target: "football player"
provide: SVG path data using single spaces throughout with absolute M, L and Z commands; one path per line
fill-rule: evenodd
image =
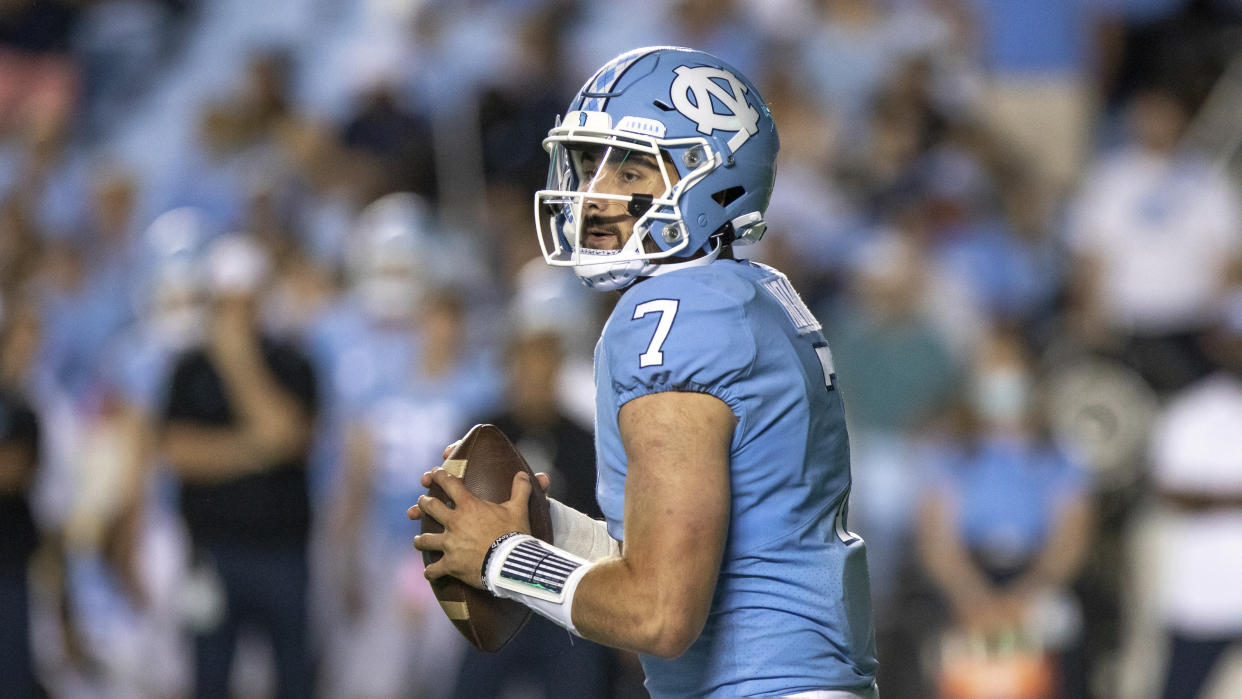
M 754 85 L 717 57 L 683 48 L 651 47 L 624 53 L 595 72 L 543 143 L 551 157 L 548 189 L 536 193 L 537 232 L 548 264 L 570 267 L 590 288 L 623 291 L 596 347 L 597 496 L 606 521 L 598 522 L 554 502 L 552 545 L 529 536 L 526 512 L 530 483 L 519 474 L 508 503 L 492 504 L 472 497 L 460 481 L 439 468 L 424 477 L 442 486 L 456 507 L 424 495 L 408 514 L 440 520 L 446 531 L 416 537 L 417 548 L 445 553 L 425 574 L 432 579 L 447 575 L 525 604 L 581 637 L 639 652 L 652 696 L 724 696 L 873 697 L 876 666 L 864 543 L 845 527 L 851 468 L 844 417 L 829 350 L 818 323 L 780 271 L 736 257 L 736 249 L 760 240 L 774 180 L 778 139 L 772 116 Z

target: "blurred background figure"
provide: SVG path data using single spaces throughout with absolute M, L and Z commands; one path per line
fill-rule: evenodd
M 1088 690 L 1084 673 L 1073 651 L 1081 641 L 1081 614 L 1070 588 L 1080 570 L 1092 536 L 1092 519 L 1086 475 L 1081 466 L 1049 439 L 1037 394 L 1038 381 L 1029 351 L 1017 334 L 998 330 L 981 341 L 967 379 L 960 428 L 933 473 L 922 498 L 918 535 L 919 554 L 951 616 L 943 644 L 939 683 L 943 696 L 988 696 L 986 677 L 991 663 L 1004 662 L 980 652 L 975 658 L 958 656 L 973 650 L 968 642 L 957 648 L 957 637 L 976 637 L 977 648 L 1008 649 L 1012 673 L 1025 673 L 1024 664 L 1056 663 L 1026 680 L 1015 679 L 1016 696 L 1083 696 Z M 1058 689 L 1050 679 L 1056 677 L 1062 684 Z
M 575 375 L 576 367 L 566 365 L 565 354 L 580 343 L 598 323 L 592 294 L 574 280 L 565 280 L 538 258 L 522 269 L 517 282 L 517 293 L 510 306 L 510 325 L 506 347 L 507 387 L 504 404 L 481 420 L 499 427 L 521 452 L 533 470 L 551 476 L 549 496 L 596 518 L 603 518 L 595 499 L 594 435 L 568 414 L 566 403 L 576 399 L 565 395 L 566 379 Z M 582 639 L 571 639 L 564 630 L 541 617 L 533 616 L 522 633 L 523 642 L 512 642 L 495 655 L 467 649 L 457 678 L 456 697 L 499 696 L 512 689 L 534 696 L 610 697 L 625 690 L 634 691 L 637 658 Z
M 117 694 L 167 694 L 188 691 L 190 667 L 179 619 L 180 588 L 186 568 L 187 546 L 172 492 L 174 485 L 159 458 L 157 435 L 174 361 L 180 354 L 201 345 L 206 320 L 199 257 L 210 233 L 200 211 L 186 208 L 172 210 L 159 217 L 139 236 L 127 237 L 123 258 L 112 260 L 113 285 L 132 319 L 91 349 L 99 365 L 90 372 L 88 387 L 78 404 L 71 474 L 64 485 L 69 505 L 64 527 L 70 602 L 74 612 L 76 640 L 87 659 L 82 679 Z
M 1129 137 L 1119 149 L 1106 155 L 1085 176 L 1069 226 L 1069 245 L 1074 255 L 1073 323 L 1088 345 L 1119 354 L 1163 395 L 1179 389 L 1210 371 L 1211 365 L 1199 346 L 1199 337 L 1211 322 L 1215 304 L 1236 277 L 1242 255 L 1242 212 L 1236 184 L 1204 155 L 1182 145 L 1189 114 L 1184 100 L 1169 88 L 1155 88 L 1138 93 L 1129 105 Z
M 26 381 L 38 342 L 38 320 L 28 303 L 12 294 L 0 298 L 0 368 L 0 528 L 5 534 L 0 540 L 0 616 L 4 621 L 0 626 L 0 673 L 6 691 L 18 696 L 35 696 L 39 687 L 36 677 L 30 617 L 31 597 L 28 581 L 31 560 L 41 541 L 32 512 L 30 495 L 40 463 L 40 422 L 27 394 Z
M 1090 508 L 1098 522 L 1084 566 L 1056 579 L 1082 602 L 1081 651 L 1054 653 L 1065 696 L 1128 699 L 1180 688 L 1216 699 L 1242 694 L 1235 605 L 1222 552 L 1230 551 L 1229 439 L 1211 434 L 1209 417 L 1228 413 L 1232 361 L 1219 311 L 1242 285 L 1242 57 L 1242 6 L 1234 0 L 734 0 L 312 1 L 304 0 L 0 0 L 0 294 L 7 316 L 0 382 L 38 425 L 37 451 L 2 492 L 4 518 L 27 506 L 39 550 L 26 578 L 34 680 L 54 697 L 193 695 L 197 668 L 223 684 L 228 662 L 196 663 L 196 642 L 220 649 L 268 600 L 303 640 L 282 656 L 263 635 L 241 631 L 232 687 L 248 697 L 290 688 L 301 696 L 405 696 L 422 690 L 467 693 L 559 692 L 554 680 L 617 697 L 637 692 L 626 657 L 594 657 L 583 643 L 530 657 L 520 637 L 504 657 L 467 656 L 428 603 L 404 510 L 447 438 L 483 419 L 501 423 L 537 469 L 553 473 L 554 496 L 591 511 L 592 352 L 608 302 L 537 259 L 531 199 L 547 175 L 543 138 L 591 67 L 640 44 L 688 44 L 711 51 L 758 79 L 783 140 L 768 237 L 754 252 L 787 272 L 826 327 L 855 443 L 851 526 L 869 540 L 884 692 L 897 698 L 932 696 L 943 671 L 921 659 L 939 638 L 940 598 L 958 599 L 970 618 L 1023 617 L 990 562 L 967 553 L 1000 546 L 1032 567 L 1071 513 Z M 987 391 L 1029 395 L 1020 428 L 994 425 L 977 388 L 1003 374 Z M 15 586 L 29 541 L 3 525 L 5 580 Z M 961 551 L 929 573 L 924 538 Z M 24 695 L 27 680 L 0 671 L 0 695 Z M 177 435 L 220 438 L 227 449 L 190 448 Z M 225 231 L 245 231 L 249 244 L 216 246 Z M 11 423 L 27 453 L 26 417 Z M 239 444 L 254 458 L 223 459 Z
M 380 382 L 349 419 L 342 504 L 336 543 L 346 557 L 343 567 L 343 605 L 349 625 L 341 667 L 332 673 L 328 693 L 337 696 L 395 696 L 409 694 L 431 697 L 450 695 L 452 682 L 448 680 L 466 648 L 462 638 L 441 611 L 422 575 L 422 557 L 410 544 L 411 525 L 403 513 L 425 490 L 418 481 L 423 473 L 440 465 L 442 448 L 458 438 L 498 403 L 501 379 L 486 353 L 468 351 L 465 333 L 467 313 L 462 296 L 451 290 L 429 291 L 415 315 L 419 345 L 410 362 L 393 381 Z
M 268 258 L 255 242 L 237 233 L 215 239 L 206 253 L 203 268 L 210 306 L 203 343 L 179 356 L 171 377 L 160 441 L 163 455 L 180 482 L 180 505 L 193 549 L 193 569 L 187 582 L 199 599 L 188 629 L 194 636 L 194 692 L 200 696 L 228 696 L 239 635 L 257 628 L 271 645 L 276 696 L 307 696 L 312 686 L 308 631 L 308 572 L 307 553 L 310 519 L 306 464 L 317 403 L 317 386 L 308 360 L 294 347 L 265 337 L 257 323 L 257 296 L 268 274 Z
M 365 208 L 346 237 L 341 269 L 345 277 L 345 292 L 332 295 L 313 317 L 303 331 L 318 371 L 323 376 L 327 400 L 320 424 L 320 443 L 316 445 L 312 489 L 326 496 L 339 482 L 345 420 L 380 387 L 397 382 L 407 374 L 420 340 L 418 310 L 424 301 L 430 281 L 426 257 L 430 249 L 428 213 L 423 199 L 413 194 L 401 192 L 385 195 Z
M 1060 198 L 1074 185 L 1089 148 L 1092 124 L 1098 108 L 1098 91 L 1102 76 L 1101 24 L 1110 18 L 1108 3 L 1061 0 L 1028 4 L 1019 9 L 1001 0 L 968 0 L 965 12 L 975 31 L 972 43 L 985 76 L 982 82 L 980 114 L 999 141 L 1031 164 L 1037 184 L 1033 191 L 1037 206 L 1045 215 L 1056 209 Z
M 1162 545 L 1156 558 L 1161 620 L 1167 633 L 1169 648 L 1162 696 L 1168 699 L 1201 697 L 1224 653 L 1242 641 L 1242 446 L 1236 426 L 1242 418 L 1242 294 L 1227 306 L 1222 318 L 1207 337 L 1207 354 L 1219 364 L 1217 370 L 1173 396 L 1158 420 L 1152 435 L 1153 478 L 1160 505 L 1165 512 Z

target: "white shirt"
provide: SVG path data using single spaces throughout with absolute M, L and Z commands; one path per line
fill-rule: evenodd
M 1159 570 L 1161 607 L 1166 623 L 1182 631 L 1213 635 L 1234 635 L 1242 633 L 1242 508 L 1170 514 Z M 1176 397 L 1158 419 L 1154 429 L 1151 453 L 1154 479 L 1162 489 L 1242 497 L 1242 380 L 1220 372 L 1197 383 Z
M 1228 263 L 1242 251 L 1242 226 L 1236 190 L 1227 177 L 1204 160 L 1186 156 L 1165 159 L 1133 146 L 1104 159 L 1089 172 L 1071 215 L 1068 244 L 1077 254 L 1094 259 L 1100 266 L 1100 295 L 1110 326 L 1119 331 L 1140 334 L 1162 334 L 1201 327 L 1214 311 L 1213 304 L 1223 289 Z

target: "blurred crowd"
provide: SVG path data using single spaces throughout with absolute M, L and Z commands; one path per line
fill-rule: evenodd
M 548 164 L 540 141 L 579 85 L 612 55 L 645 44 L 689 45 L 721 56 L 760 84 L 782 137 L 777 183 L 759 259 L 785 271 L 826 326 L 851 424 L 854 482 L 850 525 L 868 541 L 883 690 L 887 697 L 1197 697 L 1242 635 L 1242 122 L 1242 3 L 1232 0 L 683 0 L 0 0 L 0 694 L 7 696 L 641 696 L 637 663 L 536 620 L 500 655 L 470 651 L 431 597 L 405 514 L 444 447 L 477 421 L 500 424 L 564 502 L 594 513 L 591 349 L 613 297 L 584 290 L 569 273 L 543 265 L 530 216 Z

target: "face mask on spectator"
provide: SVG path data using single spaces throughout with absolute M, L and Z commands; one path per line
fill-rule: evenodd
M 203 309 L 193 305 L 184 305 L 172 309 L 168 309 L 156 314 L 152 321 L 152 330 L 157 340 L 166 347 L 176 350 L 182 350 L 199 343 L 203 337 L 203 329 L 205 325 Z
M 360 301 L 367 316 L 380 320 L 399 320 L 411 317 L 414 308 L 418 299 L 418 286 L 412 278 L 398 276 L 381 276 L 368 279 L 359 284 L 358 291 Z
M 1030 379 L 1022 370 L 1015 368 L 999 368 L 986 370 L 975 379 L 972 389 L 971 402 L 974 409 L 985 422 L 992 425 L 1011 425 L 1021 422 L 1026 414 L 1030 392 Z

